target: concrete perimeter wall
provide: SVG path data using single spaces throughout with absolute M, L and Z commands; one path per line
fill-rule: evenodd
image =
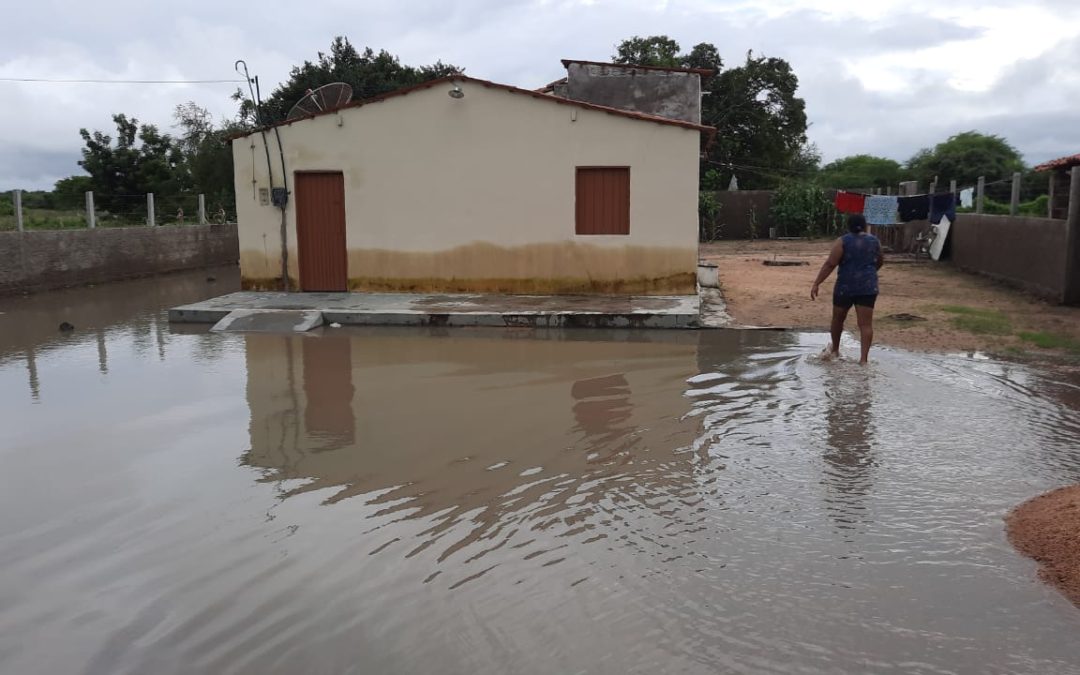
M 959 214 L 950 231 L 951 260 L 959 269 L 984 275 L 1010 284 L 1055 302 L 1065 302 L 1067 298 L 1066 266 L 1068 262 L 1066 221 L 1057 219 L 968 214 Z
M 236 264 L 239 256 L 236 224 L 218 225 L 176 226 L 128 228 L 101 228 L 81 230 L 49 230 L 18 232 L 0 232 L 0 294 L 43 290 L 92 283 L 97 283 L 174 271 L 219 265 Z
M 720 191 L 714 192 L 719 208 L 716 218 L 719 227 L 715 233 L 706 231 L 702 233 L 703 239 L 732 240 L 757 238 L 764 239 L 769 236 L 769 228 L 773 226 L 773 220 L 770 211 L 773 192 L 766 190 L 740 190 L 736 191 Z

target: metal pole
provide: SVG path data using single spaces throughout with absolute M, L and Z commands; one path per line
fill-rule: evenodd
M 155 226 L 155 218 L 154 195 L 153 193 L 147 193 L 147 224 L 150 228 Z
M 976 211 L 977 214 L 982 214 L 984 207 L 985 181 L 985 177 L 980 176 L 977 181 Z
M 955 179 L 951 179 L 953 180 L 950 180 L 950 193 L 954 195 L 955 196 L 957 192 L 957 182 Z
M 22 210 L 21 190 L 13 190 L 13 203 L 16 222 L 16 229 L 20 232 L 24 231 L 23 211 Z
M 1010 216 L 1017 216 L 1020 198 L 1021 174 L 1020 172 L 1014 172 L 1012 179 L 1012 186 L 1010 206 Z
M 93 192 L 88 190 L 85 194 L 85 204 L 87 225 L 89 229 L 93 229 L 96 227 L 96 223 Z
M 205 194 L 198 194 L 198 222 L 201 226 L 207 224 L 206 211 L 205 198 Z

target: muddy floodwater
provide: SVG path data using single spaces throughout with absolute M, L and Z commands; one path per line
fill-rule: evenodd
M 1080 611 L 1037 579 L 1035 565 L 1008 546 L 1001 518 L 1033 494 L 1080 480 L 1080 387 L 1067 375 L 970 356 L 928 356 L 881 349 L 872 368 L 816 361 L 822 335 L 763 332 L 323 329 L 307 336 L 208 334 L 205 327 L 170 329 L 163 310 L 233 289 L 235 278 L 222 271 L 214 284 L 202 272 L 0 301 L 0 674 L 352 673 L 1080 673 Z

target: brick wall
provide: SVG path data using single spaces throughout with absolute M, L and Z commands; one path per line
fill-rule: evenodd
M 235 264 L 238 260 L 237 228 L 235 224 L 220 225 L 172 226 L 129 228 L 99 228 L 91 230 L 46 230 L 21 232 L 0 232 L 0 294 L 41 290 L 145 276 L 166 272 L 220 265 Z

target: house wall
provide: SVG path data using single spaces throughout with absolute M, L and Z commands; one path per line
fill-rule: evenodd
M 0 293 L 27 292 L 110 281 L 202 267 L 235 264 L 238 258 L 236 225 L 212 225 L 85 229 L 81 230 L 39 230 L 19 232 L 0 232 Z
M 415 91 L 399 97 L 279 127 L 291 191 L 296 171 L 339 170 L 344 172 L 349 286 L 354 290 L 572 293 L 576 292 L 693 293 L 697 258 L 697 199 L 699 132 L 536 99 L 463 80 L 464 99 L 448 97 L 449 85 Z M 281 267 L 280 210 L 260 203 L 257 188 L 269 186 L 262 136 L 257 134 L 233 140 L 242 275 L 247 288 L 278 287 Z M 575 236 L 575 166 L 629 166 L 631 175 L 630 235 L 626 236 Z M 294 198 L 286 208 L 289 272 L 293 289 L 298 286 Z M 267 133 L 275 186 L 280 186 L 282 172 L 274 130 Z
M 621 67 L 599 64 L 571 63 L 567 64 L 567 83 L 565 95 L 569 98 L 621 109 L 630 110 L 699 124 L 701 120 L 701 83 L 699 74 L 638 68 Z

